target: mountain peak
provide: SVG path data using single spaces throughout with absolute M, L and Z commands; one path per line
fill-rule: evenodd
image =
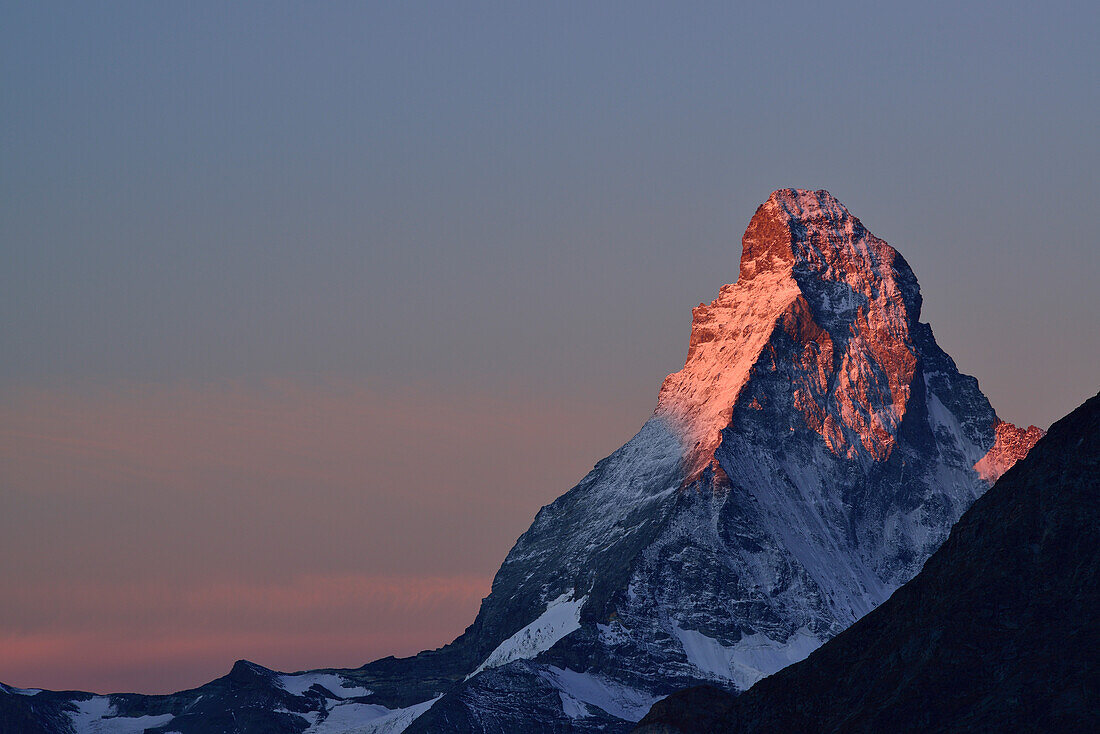
M 617 727 L 601 715 L 632 721 L 638 702 L 666 693 L 672 681 L 718 681 L 741 690 L 803 656 L 877 606 L 918 571 L 958 517 L 1029 444 L 1031 437 L 1001 423 L 974 379 L 961 374 L 920 319 L 920 290 L 902 255 L 871 233 L 829 193 L 784 189 L 773 193 L 757 210 L 744 233 L 740 277 L 693 310 L 691 335 L 684 367 L 664 380 L 654 414 L 630 441 L 602 461 L 571 490 L 543 508 L 509 553 L 472 627 L 459 639 L 474 673 L 413 724 L 409 731 L 571 729 L 594 731 Z M 521 714 L 510 705 L 519 690 L 532 705 Z M 974 467 L 999 442 L 986 473 Z
M 759 273 L 777 270 L 789 272 L 799 260 L 805 260 L 808 253 L 797 243 L 806 227 L 825 228 L 838 232 L 850 232 L 857 227 L 862 231 L 862 226 L 834 196 L 825 190 L 788 189 L 777 189 L 758 207 L 747 228 L 743 238 L 739 282 L 750 280 Z M 839 242 L 834 238 L 826 242 L 835 245 Z
M 621 731 L 670 690 L 709 681 L 743 690 L 808 653 L 886 600 L 894 589 L 914 576 L 968 506 L 1042 434 L 1001 422 L 978 386 L 938 347 L 929 326 L 919 322 L 920 294 L 915 277 L 899 253 L 870 233 L 829 193 L 784 189 L 773 193 L 752 218 L 745 233 L 740 277 L 694 311 L 685 367 L 663 381 L 655 413 L 627 443 L 595 466 L 576 486 L 542 509 L 505 558 L 473 623 L 450 645 L 409 658 L 380 660 L 353 671 L 320 670 L 286 676 L 240 660 L 230 674 L 197 691 L 165 697 L 31 697 L 0 688 L 0 730 L 5 730 L 5 708 L 25 712 L 53 700 L 33 716 L 115 718 L 115 706 L 159 729 L 209 729 L 247 709 L 248 731 L 298 730 L 323 722 L 329 729 L 434 731 Z
M 778 189 L 757 210 L 744 233 L 738 282 L 745 283 L 766 272 L 792 273 L 804 286 L 811 279 L 847 282 L 855 288 L 886 278 L 898 280 L 910 316 L 914 321 L 919 317 L 920 305 L 919 287 L 909 266 L 897 251 L 881 239 L 868 232 L 859 219 L 851 214 L 843 204 L 826 190 Z
M 917 355 L 910 332 L 919 318 L 920 295 L 915 276 L 897 251 L 871 233 L 830 192 L 780 188 L 757 209 L 745 232 L 738 281 L 722 287 L 717 299 L 694 309 L 691 339 L 684 368 L 664 380 L 656 413 L 668 420 L 683 438 L 694 477 L 710 460 L 750 374 L 764 363 L 789 362 L 798 366 L 796 404 L 810 428 L 823 436 L 832 452 L 852 456 L 867 452 L 875 460 L 888 457 L 910 396 Z
M 914 273 L 898 251 L 866 229 L 839 200 L 826 190 L 778 189 L 757 209 L 744 232 L 738 282 L 723 286 L 716 299 L 693 309 L 692 331 L 684 367 L 664 380 L 655 415 L 666 421 L 683 443 L 688 482 L 695 480 L 706 466 L 716 467 L 714 455 L 739 403 L 760 410 L 765 397 L 742 395 L 754 374 L 781 371 L 789 382 L 793 413 L 803 418 L 791 431 L 804 427 L 822 436 L 830 452 L 851 459 L 883 461 L 890 457 L 913 395 L 928 390 L 918 367 L 921 343 L 932 339 L 927 326 L 919 323 L 922 296 Z M 1019 450 L 1000 449 L 979 468 L 982 478 L 992 482 L 1042 434 L 1020 432 L 1008 423 L 996 432 Z M 966 449 L 976 462 L 994 447 L 983 445 Z

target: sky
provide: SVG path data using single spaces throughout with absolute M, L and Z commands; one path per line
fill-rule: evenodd
M 350 665 L 445 644 L 470 623 L 499 563 L 537 511 L 633 434 L 653 409 L 661 379 L 684 363 L 692 308 L 736 278 L 743 228 L 776 187 L 826 188 L 909 261 L 922 285 L 925 319 L 964 372 L 974 375 L 1003 419 L 1046 427 L 1098 389 L 1100 273 L 1095 222 L 1100 119 L 1100 8 L 1094 3 L 323 3 L 17 3 L 0 1 L 0 593 L 0 680 L 9 685 L 165 693 L 223 675 L 238 657 L 283 670 Z

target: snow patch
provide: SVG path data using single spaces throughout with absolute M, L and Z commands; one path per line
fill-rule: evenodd
M 29 696 L 33 696 L 41 692 L 42 689 L 23 689 L 10 686 L 0 683 L 0 690 L 10 694 Z
M 429 709 L 441 696 L 405 708 L 389 709 L 381 705 L 352 702 L 338 702 L 329 708 L 327 717 L 321 721 L 316 721 L 317 713 L 311 712 L 308 716 L 298 713 L 311 724 L 303 734 L 396 734 L 403 731 L 418 717 Z
M 633 722 L 639 721 L 662 696 L 654 696 L 644 691 L 638 690 L 597 675 L 549 666 L 542 676 L 559 690 L 565 714 L 573 719 L 591 715 L 586 706 L 594 706 L 618 718 Z
M 75 734 L 141 734 L 148 728 L 163 726 L 173 719 L 173 714 L 151 715 L 135 717 L 118 716 L 108 696 L 95 696 L 84 701 L 72 701 L 78 710 L 69 714 Z
M 388 714 L 371 722 L 366 726 L 347 734 L 396 734 L 405 730 L 414 720 L 427 711 L 443 696 L 441 694 L 429 700 L 405 708 L 393 710 Z
M 311 724 L 306 731 L 309 734 L 332 734 L 356 731 L 367 725 L 393 714 L 398 710 L 392 710 L 380 705 L 348 702 L 335 704 L 329 708 L 327 717 L 319 722 L 317 712 L 311 712 L 308 716 L 298 713 Z
M 500 666 L 517 659 L 531 659 L 550 648 L 560 640 L 580 627 L 580 612 L 588 597 L 577 599 L 571 599 L 575 592 L 571 590 L 548 603 L 546 610 L 536 619 L 500 644 L 467 679 L 487 669 Z
M 316 683 L 336 695 L 346 698 L 360 697 L 370 695 L 371 691 L 367 688 L 348 684 L 346 679 L 336 674 L 330 673 L 311 673 L 279 675 L 279 682 L 287 692 L 297 695 L 304 695 L 306 691 Z
M 804 627 L 796 631 L 784 642 L 778 642 L 760 633 L 743 636 L 734 646 L 724 646 L 719 641 L 700 632 L 673 627 L 673 631 L 683 648 L 689 662 L 701 671 L 717 678 L 732 681 L 740 690 L 746 690 L 761 679 L 805 658 L 824 642 Z
M 585 704 L 564 691 L 559 691 L 559 696 L 561 701 L 563 712 L 567 717 L 574 720 L 588 717 L 592 715 Z

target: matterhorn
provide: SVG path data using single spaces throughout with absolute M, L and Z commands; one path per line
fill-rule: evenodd
M 737 281 L 694 310 L 686 363 L 663 381 L 653 414 L 634 437 L 538 514 L 506 557 L 473 624 L 451 645 L 406 659 L 386 658 L 357 669 L 281 674 L 242 661 L 225 677 L 196 690 L 167 697 L 110 696 L 115 719 L 157 715 L 162 731 L 212 732 L 226 712 L 249 708 L 257 731 L 420 731 L 493 732 L 628 731 L 660 697 L 701 682 L 739 691 L 805 656 L 885 601 L 895 589 L 916 575 L 966 509 L 1043 435 L 1037 428 L 1021 429 L 999 419 L 974 378 L 961 374 L 920 318 L 921 294 L 915 275 L 899 252 L 872 234 L 827 191 L 781 189 L 756 210 L 743 236 Z M 100 698 L 69 694 L 48 694 L 82 712 Z

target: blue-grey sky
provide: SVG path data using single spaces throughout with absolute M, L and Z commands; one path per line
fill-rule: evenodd
M 9 519 L 3 578 L 22 590 L 32 574 L 64 583 L 77 555 L 113 569 L 126 557 L 131 579 L 165 577 L 164 558 L 118 542 L 102 550 L 95 537 L 118 537 L 124 512 L 87 514 L 98 495 L 161 523 L 140 538 L 187 556 L 186 532 L 170 509 L 187 496 L 190 520 L 219 510 L 214 497 L 186 483 L 207 481 L 291 515 L 305 503 L 337 515 L 352 492 L 366 503 L 362 528 L 401 526 L 400 537 L 331 544 L 320 519 L 304 531 L 300 573 L 316 573 L 360 542 L 362 566 L 341 573 L 460 575 L 483 584 L 532 515 L 638 427 L 653 407 L 661 378 L 682 366 L 692 308 L 736 277 L 741 233 L 756 207 L 777 187 L 827 188 L 910 261 L 923 287 L 926 319 L 962 370 L 976 376 L 1002 418 L 1045 426 L 1095 392 L 1100 358 L 1097 211 L 1100 10 L 1096 3 L 194 3 L 2 3 L 0 19 L 0 388 L 10 436 L 53 441 L 12 451 L 2 492 L 27 515 Z M 275 440 L 247 420 L 308 402 L 320 424 L 334 388 L 359 397 L 345 426 L 368 433 L 397 409 L 382 394 L 438 404 L 454 429 L 447 435 L 419 412 L 377 462 L 408 454 L 413 469 L 381 468 L 408 508 L 375 486 L 371 442 L 326 456 L 321 431 L 283 481 L 269 483 L 189 442 L 207 419 L 233 426 L 243 454 L 307 439 L 292 431 Z M 64 647 L 53 670 L 0 660 L 0 681 L 25 685 L 172 687 L 222 669 L 211 653 L 182 674 L 151 679 L 149 665 L 64 677 Z M 118 442 L 148 435 L 192 446 L 191 461 L 150 461 L 148 485 L 127 474 L 124 494 L 108 460 L 137 450 L 98 442 L 94 482 L 75 470 L 100 432 Z M 202 539 L 241 577 L 253 578 L 285 535 L 251 526 L 241 499 L 239 523 L 205 529 Z M 470 622 L 476 591 L 431 636 L 364 647 L 362 657 L 438 644 Z M 463 527 L 427 508 L 441 492 L 460 497 L 478 495 Z M 65 624 L 39 630 L 30 607 L 0 617 L 0 634 L 61 634 Z M 341 497 L 306 492 L 313 471 L 337 461 Z M 426 435 L 463 458 L 457 469 L 414 458 L 440 449 Z M 491 469 L 542 466 L 546 471 L 519 479 Z M 234 555 L 229 541 L 244 532 L 251 550 Z M 66 541 L 93 516 L 86 542 Z M 49 544 L 31 565 L 26 543 Z M 550 414 L 560 430 L 526 425 Z M 62 487 L 43 500 L 36 481 Z M 180 423 L 151 425 L 165 409 Z M 475 397 L 502 399 L 488 414 Z M 469 537 L 485 539 L 476 547 L 446 545 Z M 199 571 L 177 564 L 171 573 L 191 577 Z

